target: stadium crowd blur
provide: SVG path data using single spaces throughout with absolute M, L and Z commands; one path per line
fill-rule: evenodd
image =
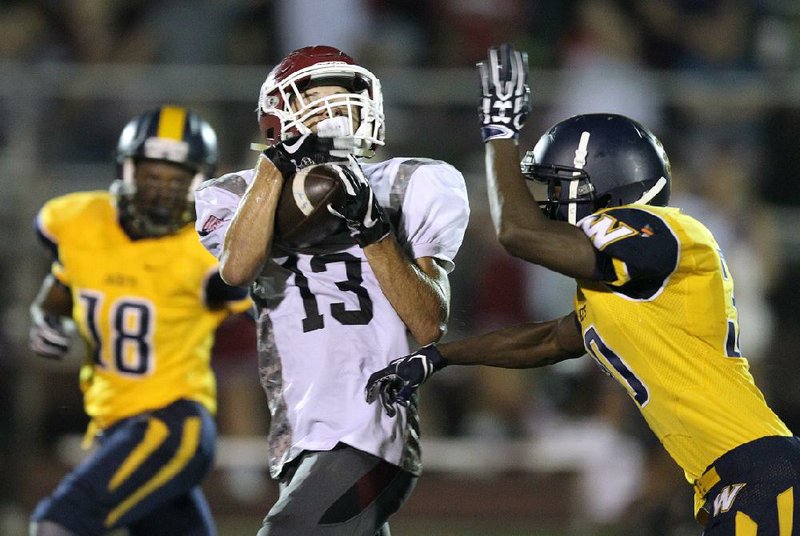
M 380 77 L 407 69 L 467 70 L 477 96 L 477 80 L 470 71 L 489 46 L 507 41 L 529 52 L 534 109 L 520 143 L 531 148 L 545 127 L 573 114 L 605 111 L 625 114 L 641 121 L 661 138 L 673 163 L 673 204 L 706 222 L 718 239 L 735 279 L 742 349 L 770 403 L 795 432 L 800 431 L 800 358 L 800 323 L 793 311 L 800 298 L 800 257 L 796 235 L 800 197 L 800 4 L 777 0 L 502 0 L 480 1 L 448 0 L 127 0 L 0 0 L 0 64 L 45 69 L 61 65 L 220 65 L 269 68 L 290 49 L 323 42 L 345 50 Z M 618 527 L 655 527 L 646 534 L 697 533 L 689 518 L 690 491 L 622 391 L 584 359 L 539 372 L 460 368 L 433 379 L 421 394 L 425 437 L 465 437 L 495 439 L 545 438 L 557 448 L 577 444 L 585 464 L 580 487 L 586 523 Z M 568 311 L 571 281 L 513 260 L 499 248 L 488 217 L 476 113 L 472 104 L 441 105 L 427 97 L 431 88 L 411 86 L 413 105 L 398 105 L 386 94 L 387 128 L 394 154 L 437 155 L 465 172 L 471 197 L 472 217 L 452 278 L 453 305 L 449 336 L 456 337 L 523 320 L 552 318 Z M 38 280 L 47 268 L 45 255 L 19 258 L 7 245 L 2 259 L 0 362 L 0 505 L 15 511 L 28 509 L 37 475 L 24 469 L 39 457 L 53 457 L 60 436 L 81 433 L 85 424 L 74 374 L 80 358 L 59 366 L 35 364 L 25 345 L 27 304 L 34 298 L 14 288 L 10 273 L 32 270 Z M 39 113 L 47 127 L 37 148 L 39 184 L 53 184 L 36 199 L 75 189 L 58 171 L 66 166 L 93 164 L 106 171 L 88 179 L 97 188 L 106 188 L 114 173 L 110 158 L 121 124 L 151 103 L 133 99 L 72 98 L 48 97 Z M 214 355 L 220 390 L 219 432 L 223 435 L 262 435 L 269 419 L 256 376 L 252 326 L 241 317 L 222 326 Z M 254 101 L 227 100 L 222 96 L 183 103 L 209 118 L 221 137 L 221 172 L 242 168 L 254 160 L 247 145 L 257 139 Z M 26 101 L 0 94 L 0 161 L 4 175 L 14 170 L 15 106 Z M 3 202 L 1 220 L 19 242 L 33 240 L 29 214 L 17 203 Z M 262 476 L 243 471 L 227 480 L 243 498 L 267 485 Z M 130 84 L 144 87 L 158 81 L 131 79 Z M 727 98 L 718 98 L 708 87 L 725 89 Z M 5 175 L 0 186 L 19 180 Z M 253 126 L 250 139 L 241 125 Z M 218 80 L 223 87 L 237 80 Z

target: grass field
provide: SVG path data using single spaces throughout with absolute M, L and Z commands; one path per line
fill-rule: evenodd
M 599 532 L 595 529 L 562 529 L 537 527 L 535 521 L 526 521 L 508 522 L 467 520 L 462 522 L 425 520 L 415 521 L 401 516 L 391 522 L 392 536 L 612 536 L 613 532 Z M 239 518 L 230 517 L 218 520 L 219 536 L 254 536 L 259 526 L 259 520 L 248 517 Z

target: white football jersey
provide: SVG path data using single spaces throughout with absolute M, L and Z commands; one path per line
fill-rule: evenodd
M 275 250 L 250 291 L 259 308 L 259 369 L 272 417 L 269 435 L 271 475 L 278 477 L 284 465 L 304 450 L 329 450 L 340 442 L 370 453 L 416 474 L 421 473 L 418 415 L 414 404 L 393 418 L 386 416 L 379 404 L 366 404 L 364 389 L 370 374 L 410 351 L 405 325 L 385 298 L 360 246 L 347 244 L 337 251 L 312 255 Z M 435 257 L 449 273 L 454 267 L 454 258 L 461 244 L 468 223 L 469 207 L 463 175 L 448 163 L 426 159 L 396 158 L 384 162 L 361 165 L 378 199 L 392 222 L 398 240 L 412 258 Z M 196 192 L 197 230 L 205 247 L 219 258 L 226 230 L 255 171 L 246 170 L 208 181 Z

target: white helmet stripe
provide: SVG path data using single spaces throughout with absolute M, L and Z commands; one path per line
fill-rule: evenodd
M 574 167 L 578 169 L 583 169 L 586 163 L 586 157 L 588 153 L 587 149 L 590 136 L 590 133 L 587 131 L 583 131 L 581 135 L 578 146 L 575 152 L 575 157 L 573 163 Z
M 574 167 L 582 170 L 586 163 L 587 150 L 590 134 L 587 130 L 581 133 L 578 145 L 575 152 L 575 157 L 573 163 Z M 577 207 L 576 203 L 570 203 L 568 209 L 568 222 L 572 224 L 577 224 Z M 578 194 L 579 181 L 574 180 L 569 183 L 569 198 L 572 199 L 576 198 Z M 573 176 L 579 175 L 579 172 L 574 172 Z
M 647 204 L 659 194 L 667 184 L 667 179 L 662 176 L 659 179 L 653 187 L 643 193 L 641 197 L 632 204 Z

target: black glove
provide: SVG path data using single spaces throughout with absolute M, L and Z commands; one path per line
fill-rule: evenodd
M 344 185 L 346 193 L 346 200 L 340 205 L 329 204 L 328 209 L 332 214 L 344 220 L 350 234 L 362 248 L 379 241 L 386 237 L 391 231 L 391 225 L 384 211 L 375 198 L 373 190 L 354 157 L 350 157 L 350 164 L 339 166 L 341 171 L 339 176 Z
M 301 136 L 290 138 L 269 147 L 263 151 L 264 155 L 273 162 L 285 178 L 292 176 L 296 171 L 310 165 L 336 161 L 345 161 L 345 158 L 335 157 L 330 154 L 334 147 L 335 138 L 322 138 L 314 134 L 306 134 Z
M 478 62 L 477 67 L 481 83 L 482 95 L 479 116 L 481 123 L 481 136 L 484 142 L 495 139 L 517 139 L 530 110 L 530 89 L 527 83 L 528 71 L 527 52 L 515 51 L 510 44 L 503 44 L 499 47 L 490 47 L 488 51 L 488 61 Z
M 38 311 L 33 311 L 31 315 L 32 324 L 29 333 L 29 348 L 42 357 L 58 360 L 62 359 L 68 353 L 71 340 L 71 338 L 65 325 L 60 317 Z
M 388 416 L 392 417 L 397 413 L 394 404 L 407 406 L 412 395 L 420 385 L 426 381 L 435 372 L 445 367 L 448 363 L 433 343 L 418 349 L 415 353 L 391 361 L 388 366 L 372 374 L 368 380 L 365 392 L 367 402 L 371 403 L 378 397 Z

